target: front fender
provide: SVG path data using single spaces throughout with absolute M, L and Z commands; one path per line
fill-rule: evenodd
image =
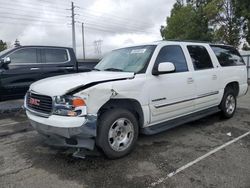
M 112 88 L 112 84 L 110 83 L 102 83 L 104 84 L 97 85 L 93 87 L 87 89 L 76 94 L 75 96 L 79 96 L 85 98 L 87 107 L 87 113 L 90 114 L 97 114 L 97 113 L 102 106 L 116 93 Z

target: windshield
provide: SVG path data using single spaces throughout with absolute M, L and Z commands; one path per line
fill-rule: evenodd
M 142 46 L 132 47 L 120 49 L 113 51 L 105 57 L 95 66 L 95 70 L 106 71 L 113 71 L 128 72 L 141 73 L 146 71 L 147 66 L 156 46 L 152 45 L 148 45 L 146 46 Z
M 14 48 L 10 48 L 5 50 L 4 50 L 0 52 L 0 58 L 2 56 L 13 49 Z

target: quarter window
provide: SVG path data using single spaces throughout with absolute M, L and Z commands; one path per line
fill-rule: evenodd
M 68 61 L 68 55 L 66 50 L 62 49 L 45 49 L 45 62 L 48 63 L 57 63 L 64 62 Z
M 37 63 L 37 53 L 35 48 L 29 48 L 25 49 L 21 49 L 16 51 L 9 55 L 10 59 L 11 59 L 11 63 L 19 64 L 32 63 Z
M 217 57 L 218 60 L 221 66 L 230 66 L 245 65 L 243 59 L 237 50 L 232 47 L 228 46 L 221 46 L 211 45 L 211 47 Z
M 156 64 L 158 65 L 159 63 L 166 62 L 170 62 L 174 64 L 176 69 L 175 73 L 176 72 L 184 72 L 188 71 L 187 63 L 183 52 L 181 47 L 177 45 L 168 45 L 170 46 L 166 46 L 161 49 L 158 56 L 156 60 Z
M 210 56 L 207 51 L 205 47 L 196 45 L 189 45 L 191 46 L 187 46 L 188 50 L 192 60 L 193 65 L 195 70 L 200 70 L 213 68 L 213 65 Z

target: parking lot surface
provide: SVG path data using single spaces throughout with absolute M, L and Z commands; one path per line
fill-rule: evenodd
M 209 187 L 223 187 L 227 188 L 234 187 L 250 188 L 250 92 L 238 101 L 238 109 L 234 117 L 229 120 L 224 120 L 217 114 L 175 128 L 163 133 L 151 136 L 140 135 L 136 148 L 130 155 L 118 160 L 109 160 L 102 156 L 90 156 L 85 159 L 72 158 L 70 151 L 56 148 L 50 148 L 44 144 L 44 139 L 37 134 L 30 126 L 24 113 L 18 112 L 8 114 L 0 115 L 0 187 L 16 187 L 20 188 L 37 187 L 70 187 L 74 188 L 83 187 L 108 187 L 112 188 L 125 187 Z

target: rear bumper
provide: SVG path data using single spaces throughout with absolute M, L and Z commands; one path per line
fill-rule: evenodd
M 249 86 L 247 82 L 246 84 L 241 84 L 239 87 L 239 96 L 238 94 L 239 97 L 242 96 L 246 95 L 248 91 L 249 88 L 247 87 Z
M 52 121 L 50 118 L 39 117 L 33 114 L 28 111 L 26 111 L 26 113 L 33 127 L 37 132 L 46 137 L 46 143 L 53 146 L 71 147 L 78 148 L 84 148 L 88 149 L 93 150 L 95 145 L 96 129 L 96 123 L 97 119 L 96 116 L 92 116 L 82 117 L 83 118 L 82 123 L 83 124 L 79 125 L 79 118 L 75 119 L 74 117 L 68 117 L 66 118 L 72 118 L 72 127 L 70 126 L 65 126 L 65 124 L 69 124 L 70 123 L 70 119 L 68 121 L 64 121 L 66 117 L 57 117 L 56 123 L 60 123 L 61 127 L 56 127 L 57 124 L 54 126 L 51 125 Z M 78 125 L 76 127 L 76 123 L 77 121 Z M 56 117 L 52 117 L 52 119 L 54 118 Z

